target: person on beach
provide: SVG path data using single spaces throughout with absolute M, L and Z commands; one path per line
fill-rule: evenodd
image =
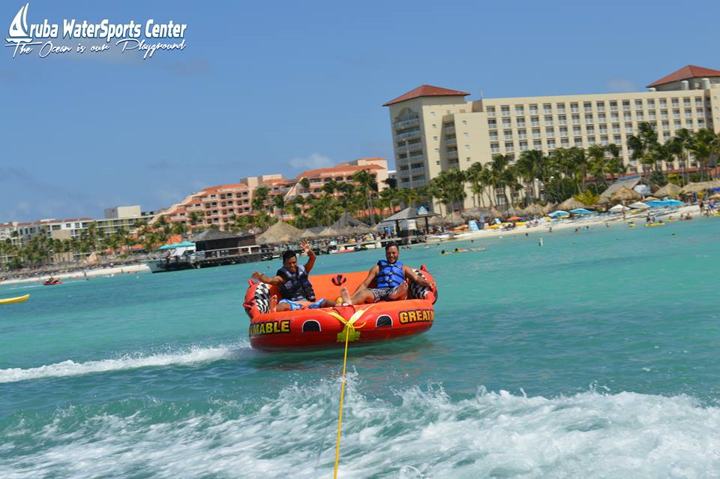
M 296 253 L 292 250 L 288 250 L 283 253 L 283 266 L 277 271 L 275 276 L 271 277 L 259 272 L 254 272 L 251 277 L 264 283 L 278 286 L 282 299 L 277 303 L 277 297 L 273 296 L 270 301 L 270 311 L 279 311 L 298 310 L 306 308 L 314 309 L 333 306 L 335 304 L 322 298 L 316 299 L 312 285 L 309 280 L 309 275 L 315 264 L 316 256 L 307 242 L 303 241 L 300 245 L 303 251 L 309 258 L 305 266 L 298 265 Z
M 366 278 L 351 297 L 346 287 L 341 289 L 341 296 L 344 304 L 349 305 L 372 303 L 380 301 L 394 301 L 407 299 L 408 289 L 408 279 L 422 286 L 432 288 L 432 284 L 418 275 L 409 267 L 400 263 L 398 246 L 394 243 L 388 243 L 385 248 L 386 259 L 380 261 L 370 269 Z M 376 288 L 370 288 L 371 283 L 376 279 Z

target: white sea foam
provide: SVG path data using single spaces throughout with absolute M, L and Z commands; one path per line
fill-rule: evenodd
M 185 350 L 146 355 L 138 354 L 128 354 L 117 358 L 84 362 L 77 362 L 70 360 L 34 368 L 16 368 L 0 369 L 0 383 L 5 383 L 44 378 L 74 376 L 96 373 L 110 372 L 148 367 L 156 367 L 211 362 L 231 358 L 237 355 L 239 349 L 248 348 L 247 344 L 241 343 L 233 345 L 222 345 L 210 347 L 192 347 Z
M 410 389 L 398 393 L 399 400 L 373 400 L 360 395 L 351 381 L 346 400 L 340 476 L 346 478 L 383 477 L 441 477 L 464 478 L 487 477 L 606 477 L 610 478 L 717 477 L 720 470 L 720 409 L 701 405 L 688 396 L 666 397 L 633 393 L 603 394 L 593 391 L 561 398 L 528 397 L 480 391 L 475 398 L 453 401 L 439 387 Z M 0 457 L 0 477 L 9 478 L 57 476 L 75 478 L 144 476 L 163 478 L 223 477 L 281 477 L 306 478 L 331 477 L 337 415 L 338 383 L 328 382 L 315 387 L 287 387 L 274 399 L 257 400 L 258 404 L 214 402 L 212 410 L 165 423 L 154 423 L 145 410 L 128 417 L 104 415 L 69 422 L 65 411 L 32 438 L 10 436 L 9 441 L 33 439 L 46 446 L 25 456 Z

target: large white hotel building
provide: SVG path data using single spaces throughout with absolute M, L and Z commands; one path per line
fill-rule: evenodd
M 694 131 L 703 128 L 720 129 L 720 71 L 691 65 L 682 68 L 650 84 L 644 92 L 486 99 L 466 101 L 467 92 L 423 85 L 383 104 L 389 107 L 398 184 L 402 189 L 423 186 L 442 171 L 453 168 L 465 170 L 474 162 L 487 163 L 496 153 L 517 156 L 523 151 L 538 150 L 546 154 L 558 148 L 587 147 L 594 144 L 607 145 L 611 143 L 618 145 L 630 172 L 637 171 L 638 166 L 632 161 L 626 145 L 628 136 L 637 133 L 639 123 L 648 122 L 655 125 L 660 141 L 665 141 L 682 128 Z M 467 207 L 472 202 L 468 194 Z

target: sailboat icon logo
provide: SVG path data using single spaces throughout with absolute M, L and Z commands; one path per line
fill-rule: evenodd
M 27 12 L 30 3 L 27 3 L 23 6 L 22 6 L 14 18 L 9 28 L 9 38 L 5 38 L 7 42 L 17 44 L 29 42 L 33 39 L 28 35 Z

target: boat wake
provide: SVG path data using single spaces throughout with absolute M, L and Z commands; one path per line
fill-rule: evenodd
M 566 397 L 546 398 L 480 390 L 474 398 L 452 399 L 438 386 L 423 388 L 415 387 L 397 392 L 395 398 L 373 399 L 359 393 L 357 377 L 351 377 L 346 397 L 340 477 L 444 477 L 463 478 L 486 477 L 706 477 L 710 471 L 720 471 L 720 408 L 703 406 L 689 396 L 667 397 L 626 392 L 611 394 L 590 391 Z M 331 476 L 334 456 L 338 382 L 326 381 L 316 386 L 287 386 L 274 398 L 210 401 L 206 407 L 186 411 L 180 416 L 160 413 L 174 406 L 163 402 L 117 414 L 87 406 L 62 409 L 32 425 L 27 418 L 14 418 L 1 432 L 6 439 L 0 454 L 0 477 L 34 477 L 46 475 L 74 478 L 144 476 L 161 478 L 219 476 L 316 478 Z
M 250 348 L 246 342 L 230 345 L 221 345 L 210 347 L 191 347 L 186 350 L 148 355 L 136 354 L 129 354 L 113 359 L 108 359 L 84 362 L 77 362 L 70 360 L 34 368 L 16 368 L 0 369 L 0 383 L 8 383 L 36 379 L 75 376 L 88 374 L 121 371 L 149 367 L 159 367 L 212 362 L 237 357 L 239 350 Z

